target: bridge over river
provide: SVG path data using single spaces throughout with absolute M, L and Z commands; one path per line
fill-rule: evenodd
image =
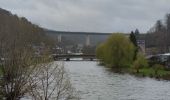
M 113 33 L 105 33 L 89 32 L 72 32 L 62 31 L 58 31 L 46 30 L 46 33 L 54 38 L 54 36 L 57 40 L 59 44 L 60 43 L 64 41 L 64 38 L 68 40 L 69 40 L 73 41 L 72 40 L 77 43 L 82 43 L 82 41 L 84 45 L 88 46 L 94 44 L 93 42 L 97 42 L 101 41 L 100 42 L 104 40 Z
M 69 61 L 73 58 L 82 58 L 82 60 L 87 60 L 94 61 L 92 60 L 96 59 L 96 55 L 94 54 L 61 54 L 57 55 L 58 54 L 54 55 L 53 56 L 54 60 L 62 60 L 60 59 L 64 60 Z

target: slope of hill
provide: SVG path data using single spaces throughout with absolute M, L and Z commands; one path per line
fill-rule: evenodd
M 6 56 L 5 53 L 7 53 L 7 54 L 15 48 L 26 48 L 32 47 L 34 48 L 40 46 L 47 46 L 51 45 L 53 41 L 52 41 L 50 37 L 46 35 L 43 29 L 38 26 L 34 24 L 33 24 L 25 18 L 23 17 L 18 17 L 17 15 L 13 15 L 12 13 L 1 8 L 0 9 L 0 57 L 2 57 Z
M 22 35 L 22 39 L 24 37 L 28 37 L 24 39 L 26 39 L 34 41 L 40 41 L 40 37 L 41 38 L 45 36 L 43 29 L 38 26 L 33 24 L 26 19 L 27 18 L 21 17 L 16 16 L 18 15 L 13 15 L 12 13 L 1 8 L 0 9 L 0 40 L 6 39 L 10 39 L 15 38 L 17 37 L 15 36 Z

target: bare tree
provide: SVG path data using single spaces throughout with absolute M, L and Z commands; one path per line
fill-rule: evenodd
M 170 50 L 169 46 L 170 48 L 170 39 L 169 41 L 170 33 L 170 14 L 167 14 L 164 20 L 163 21 L 159 20 L 157 21 L 154 27 L 152 27 L 148 33 L 149 33 L 147 36 L 147 42 L 157 49 L 157 53 L 165 53 L 170 51 L 169 48 Z
M 38 66 L 37 72 L 35 74 L 38 72 L 39 73 L 38 76 L 34 77 L 31 83 L 36 84 L 36 88 L 33 89 L 31 93 L 33 99 L 36 100 L 71 100 L 69 99 L 79 100 L 78 96 L 75 90 L 72 86 L 70 82 L 70 80 L 64 68 L 64 65 L 62 64 L 58 64 L 58 61 L 57 63 L 53 63 L 41 64 L 39 68 Z
M 167 52 L 167 35 L 165 31 L 165 27 L 162 22 L 163 21 L 158 20 L 155 25 L 155 30 L 154 35 L 155 41 L 158 51 L 158 53 L 163 53 Z
M 4 57 L 4 62 L 3 60 L 2 68 L 3 76 L 1 80 L 0 89 L 3 96 L 6 100 L 18 100 L 21 98 L 33 88 L 28 84 L 31 77 L 32 72 L 33 73 L 36 66 L 39 62 L 37 58 L 35 57 L 34 56 L 34 50 L 28 41 L 25 41 L 25 38 L 20 38 L 20 34 L 16 34 L 16 36 L 12 38 L 7 37 L 6 40 L 1 44 L 3 44 L 2 57 Z

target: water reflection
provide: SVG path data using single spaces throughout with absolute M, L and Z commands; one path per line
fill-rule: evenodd
M 147 78 L 139 78 L 128 75 L 127 74 L 123 75 L 116 74 L 109 71 L 105 68 L 103 66 L 99 66 L 98 67 L 97 62 L 87 61 L 77 61 L 71 62 L 65 62 L 66 69 L 68 70 L 73 84 L 75 87 L 79 92 L 81 96 L 82 100 L 169 100 L 170 94 L 170 82 L 166 81 L 158 81 L 153 79 Z

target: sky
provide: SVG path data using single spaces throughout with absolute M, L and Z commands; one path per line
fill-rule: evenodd
M 127 33 L 138 28 L 141 33 L 145 33 L 146 32 L 154 25 L 156 21 L 160 19 L 164 19 L 166 14 L 170 12 L 170 0 L 0 0 L 0 7 L 2 8 L 10 11 L 14 14 L 16 14 L 21 17 L 26 17 L 29 21 L 42 27 L 59 31 L 71 31 L 94 32 L 120 32 Z

